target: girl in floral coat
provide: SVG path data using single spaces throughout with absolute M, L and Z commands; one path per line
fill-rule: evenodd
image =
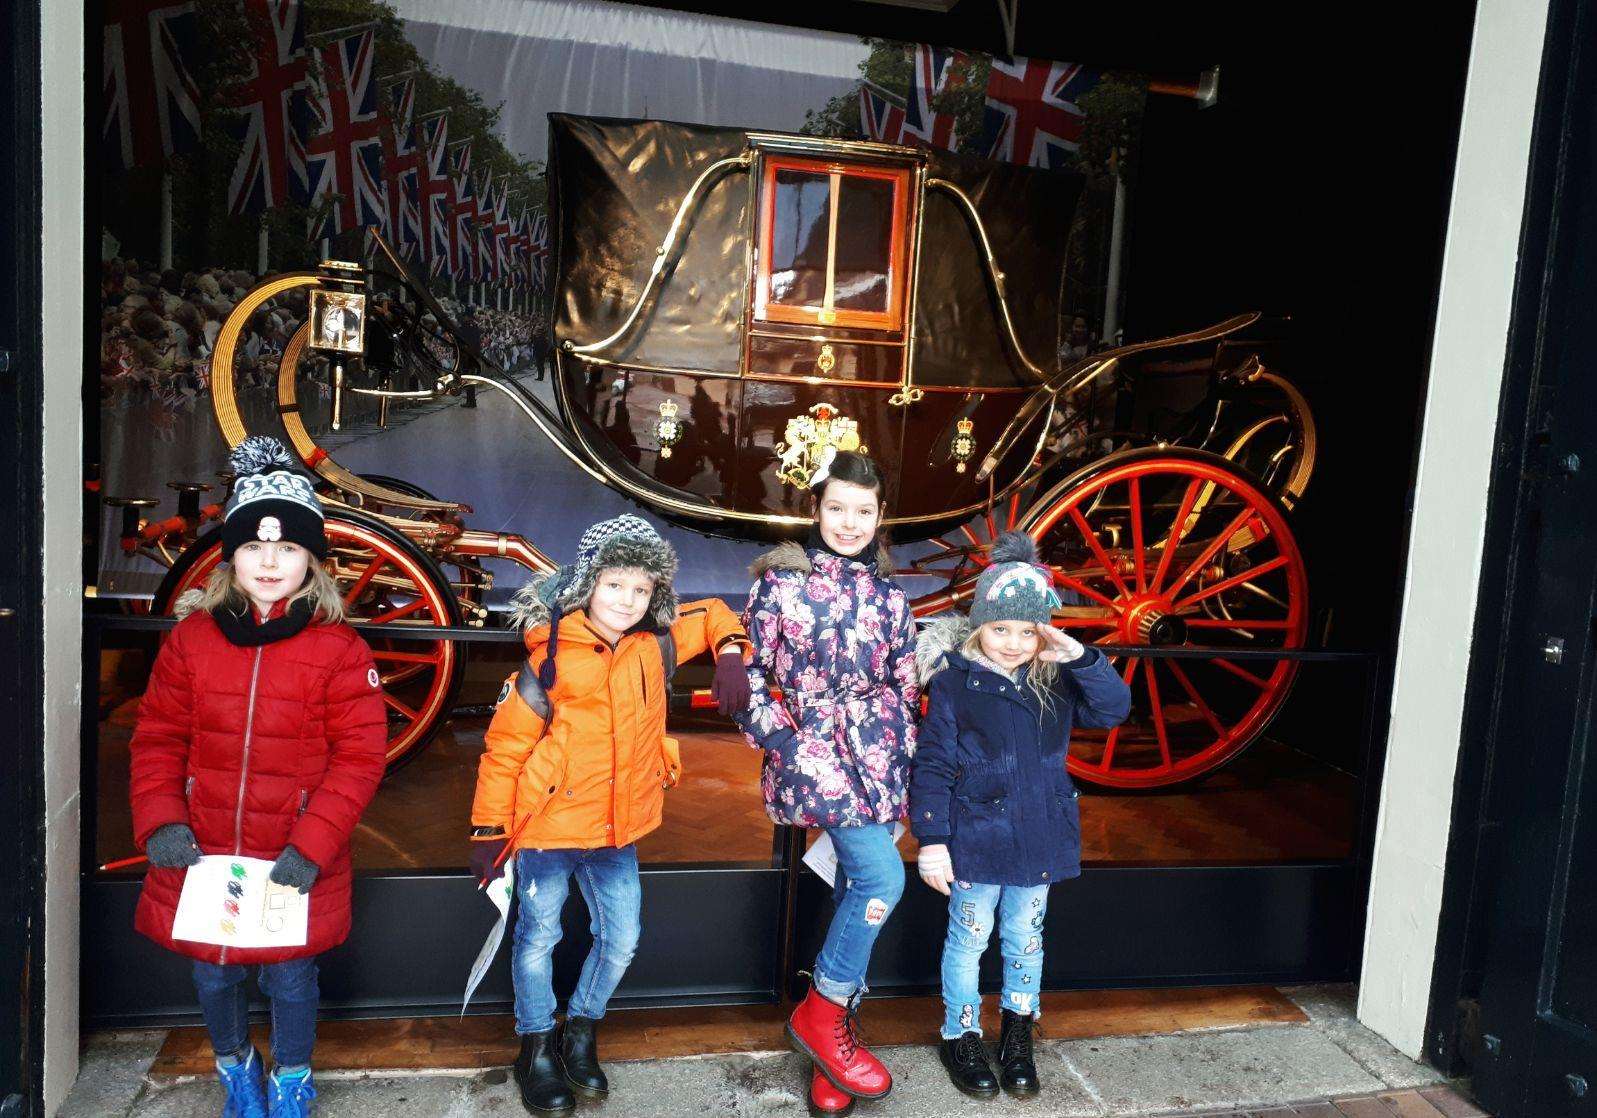
M 815 1062 L 811 1091 L 812 1110 L 840 1114 L 857 1098 L 880 1098 L 891 1090 L 891 1076 L 874 1056 L 858 1044 L 851 1015 L 865 988 L 866 968 L 878 933 L 904 890 L 904 869 L 893 840 L 893 824 L 904 817 L 909 759 L 914 749 L 919 696 L 914 657 L 915 629 L 906 594 L 892 579 L 886 552 L 878 540 L 883 482 L 877 466 L 863 455 L 842 451 L 809 482 L 817 521 L 805 545 L 786 543 L 761 558 L 743 620 L 753 646 L 751 705 L 737 720 L 752 744 L 765 750 L 761 789 L 774 822 L 825 829 L 837 851 L 836 912 L 813 971 L 811 990 L 787 1026 L 792 1043 Z

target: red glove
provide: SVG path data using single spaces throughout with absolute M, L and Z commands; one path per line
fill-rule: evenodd
M 734 649 L 720 653 L 717 658 L 711 693 L 721 715 L 730 717 L 748 708 L 751 692 L 747 669 L 741 651 Z
M 481 886 L 485 886 L 505 874 L 504 863 L 495 864 L 510 839 L 501 833 L 497 836 L 482 838 L 475 838 L 470 842 L 469 864 L 473 877 Z

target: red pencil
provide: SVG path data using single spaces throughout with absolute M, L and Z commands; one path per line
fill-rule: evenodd
M 148 860 L 146 855 L 140 855 L 109 862 L 99 867 L 99 872 L 107 872 L 130 867 Z

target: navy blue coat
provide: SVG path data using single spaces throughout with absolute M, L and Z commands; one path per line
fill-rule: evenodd
M 1035 692 L 967 659 L 956 651 L 945 652 L 945 667 L 930 680 L 928 708 L 913 761 L 909 798 L 911 826 L 921 845 L 948 844 L 956 879 L 974 883 L 1022 886 L 1045 884 L 1080 875 L 1081 845 L 1078 794 L 1064 766 L 1072 727 L 1111 728 L 1125 719 L 1130 707 L 1130 691 L 1100 651 L 1089 646 L 1078 661 L 1060 665 L 1051 710 L 1045 710 Z

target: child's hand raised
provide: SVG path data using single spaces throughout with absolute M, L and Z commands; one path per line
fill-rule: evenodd
M 1067 663 L 1075 661 L 1084 655 L 1085 649 L 1081 643 L 1067 633 L 1050 625 L 1038 627 L 1038 632 L 1047 647 L 1038 652 L 1039 659 L 1059 663 Z
M 917 859 L 917 867 L 922 880 L 930 886 L 945 895 L 950 895 L 952 885 L 955 881 L 951 859 L 948 848 L 945 844 L 931 844 L 920 847 Z

